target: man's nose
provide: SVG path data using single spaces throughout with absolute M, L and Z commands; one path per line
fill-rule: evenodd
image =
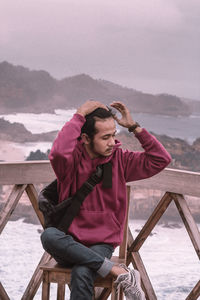
M 109 144 L 107 145 L 111 146 L 114 146 L 115 144 L 115 138 L 113 137 L 112 136 L 109 140 Z

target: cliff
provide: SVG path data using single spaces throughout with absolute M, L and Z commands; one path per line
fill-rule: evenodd
M 20 143 L 31 142 L 37 142 L 41 141 L 45 142 L 48 141 L 52 141 L 56 138 L 57 131 L 55 131 L 39 134 L 33 134 L 25 128 L 23 124 L 17 123 L 18 122 L 11 123 L 8 121 L 4 120 L 4 118 L 0 118 L 0 140 L 4 140 L 9 141 Z
M 38 71 L 30 70 L 21 66 L 15 66 L 7 62 L 2 62 L 0 65 L 0 99 L 1 113 L 7 114 L 15 112 L 54 112 L 54 109 L 64 109 L 77 107 L 89 99 L 94 99 L 102 102 L 108 104 L 114 100 L 122 100 L 134 112 L 138 112 L 176 116 L 181 115 L 189 115 L 191 112 L 190 106 L 179 98 L 173 95 L 164 94 L 156 95 L 152 95 L 121 86 L 108 81 L 94 79 L 88 75 L 82 74 L 60 80 L 55 79 L 47 71 Z

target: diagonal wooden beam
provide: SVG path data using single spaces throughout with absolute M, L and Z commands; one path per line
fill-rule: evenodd
M 178 194 L 171 194 L 171 195 L 173 198 L 178 210 L 180 215 L 187 230 L 193 245 L 197 254 L 200 260 L 200 233 L 189 208 L 186 201 L 183 196 L 184 195 Z
M 25 291 L 21 300 L 32 300 L 34 297 L 39 287 L 42 280 L 42 275 L 43 271 L 40 269 L 40 265 L 43 264 L 47 263 L 50 260 L 51 256 L 46 252 L 45 251 L 33 275 Z
M 42 257 L 27 287 L 21 300 L 32 300 L 36 293 L 39 287 L 42 280 L 43 271 L 40 269 L 40 265 L 43 264 L 47 263 L 50 260 L 51 256 L 46 252 L 45 252 Z M 38 194 L 33 184 L 28 184 L 26 188 L 26 192 L 33 207 L 36 214 L 37 215 L 40 222 L 44 229 L 44 219 L 42 214 L 38 206 Z
M 10 297 L 9 299 L 8 295 L 5 290 L 2 284 L 1 283 L 0 281 L 0 299 L 3 300 L 10 300 Z
M 102 288 L 104 289 L 100 288 L 95 288 L 95 300 L 104 300 L 108 299 L 109 295 L 110 297 L 111 292 L 111 288 Z
M 131 255 L 128 256 L 126 265 L 127 264 L 128 266 L 131 262 L 133 264 L 134 268 L 135 268 L 140 272 L 142 285 L 144 289 L 146 295 L 146 299 L 149 300 L 156 300 L 157 298 L 147 272 L 144 265 L 139 253 L 140 252 L 132 252 Z M 134 239 L 132 234 L 130 228 L 128 228 L 128 248 L 134 241 Z
M 26 188 L 26 192 L 30 200 L 36 214 L 40 222 L 44 229 L 44 218 L 42 213 L 39 209 L 38 204 L 38 194 L 36 190 L 34 185 L 32 184 L 28 184 Z
M 8 221 L 21 197 L 27 185 L 25 184 L 23 185 L 14 185 L 14 186 L 3 208 L 0 213 L 0 233 L 2 232 Z
M 199 280 L 193 289 L 190 293 L 185 300 L 198 300 L 200 296 L 200 280 Z
M 146 299 L 149 300 L 157 300 L 157 298 L 151 283 L 144 265 L 140 255 L 139 252 L 132 252 L 132 263 L 134 267 L 135 268 L 139 271 L 141 278 L 142 285 L 146 293 Z
M 128 251 L 128 256 L 131 256 L 131 252 L 135 252 L 139 251 L 139 250 L 147 238 L 150 234 L 153 229 L 158 222 L 161 217 L 164 213 L 172 200 L 172 198 L 169 192 L 166 192 L 165 194 L 160 201 L 147 221 L 130 247 Z

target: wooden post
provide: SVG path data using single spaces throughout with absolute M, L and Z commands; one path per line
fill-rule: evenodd
M 175 194 L 171 194 L 174 199 L 176 205 L 178 209 L 180 215 L 188 232 L 188 233 L 193 244 L 195 250 L 200 260 L 200 233 L 192 215 L 186 201 L 183 196 L 184 195 Z
M 137 251 L 141 248 L 142 245 L 149 235 L 155 226 L 158 222 L 161 217 L 166 210 L 170 203 L 172 199 L 170 193 L 166 192 L 165 194 L 160 201 L 149 218 L 140 232 L 130 247 L 128 251 L 129 256 L 130 256 L 132 251 L 136 252 Z
M 42 280 L 42 273 L 43 273 L 41 269 L 40 270 L 40 265 L 43 264 L 47 263 L 50 260 L 51 256 L 46 252 L 45 251 L 33 275 L 25 291 L 21 300 L 32 300 L 34 297 L 39 287 Z
M 10 300 L 10 299 L 7 294 L 4 288 L 3 287 L 3 286 L 0 281 L 0 299 L 3 300 Z
M 38 205 L 38 200 L 37 202 L 38 195 L 36 190 L 33 184 L 29 184 L 28 186 L 27 184 L 26 191 L 28 196 L 35 211 L 36 215 L 37 215 L 40 222 L 43 227 L 44 227 L 44 218 L 42 212 L 39 210 Z
M 25 184 L 23 185 L 14 185 L 10 195 L 9 195 L 8 199 L 0 213 L 0 233 L 2 232 L 15 208 L 25 189 L 27 185 Z
M 64 300 L 65 298 L 65 282 L 60 282 L 62 283 L 58 283 L 57 286 L 57 300 Z
M 144 265 L 139 253 L 140 252 L 131 252 L 131 257 L 130 254 L 127 260 L 127 265 L 129 265 L 132 261 L 133 266 L 140 272 L 142 285 L 144 289 L 146 295 L 146 299 L 149 300 L 156 300 L 157 298 L 147 272 Z M 128 245 L 129 247 L 132 243 L 133 245 L 134 239 L 129 227 L 128 236 Z
M 200 296 L 200 280 L 199 280 L 193 289 L 187 297 L 186 300 L 198 300 Z
M 48 273 L 47 271 L 43 271 L 44 274 L 43 275 L 42 290 L 42 300 L 49 300 L 50 298 L 49 299 L 50 295 L 50 284 L 48 278 Z

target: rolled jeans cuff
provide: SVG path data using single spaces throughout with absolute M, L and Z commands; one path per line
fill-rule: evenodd
M 111 261 L 107 258 L 106 257 L 103 263 L 99 269 L 98 268 L 97 273 L 102 277 L 106 277 L 108 275 L 112 268 L 114 264 L 115 263 Z

